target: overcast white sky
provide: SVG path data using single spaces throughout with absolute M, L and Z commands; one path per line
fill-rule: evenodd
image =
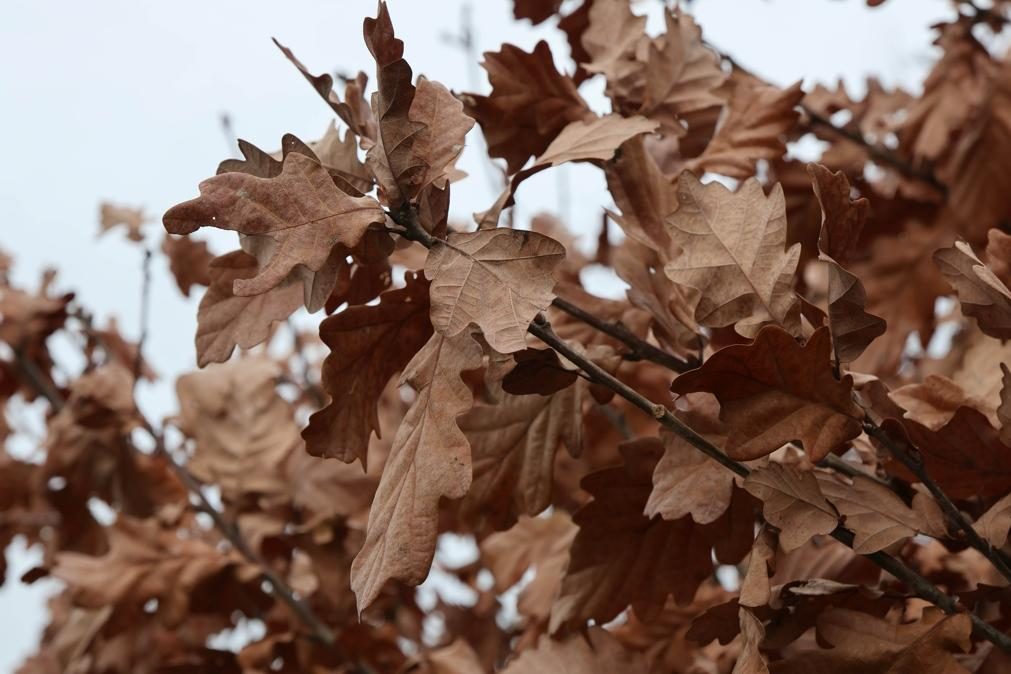
M 16 256 L 15 281 L 34 286 L 44 266 L 58 267 L 60 286 L 72 290 L 100 319 L 115 314 L 127 336 L 136 337 L 139 312 L 141 250 L 115 232 L 96 240 L 98 202 L 104 199 L 145 206 L 156 220 L 150 227 L 149 246 L 161 243 L 160 214 L 171 204 L 196 196 L 198 185 L 230 151 L 218 119 L 227 111 L 237 134 L 271 151 L 287 131 L 309 141 L 321 135 L 331 117 L 330 110 L 269 41 L 274 35 L 315 72 L 372 70 L 361 36 L 361 18 L 375 14 L 374 0 L 176 0 L 172 2 L 4 0 L 0 4 L 0 124 L 9 156 L 0 170 L 0 247 Z M 893 0 L 871 11 L 862 0 L 696 0 L 691 7 L 709 40 L 776 84 L 832 82 L 840 76 L 859 93 L 865 75 L 877 74 L 885 83 L 917 88 L 933 58 L 929 25 L 953 14 L 947 0 Z M 139 390 L 144 409 L 158 417 L 173 411 L 174 376 L 194 366 L 193 336 L 198 298 L 182 299 L 160 259 L 153 268 L 153 308 L 147 356 L 163 379 Z M 470 89 L 468 61 L 445 37 L 458 31 L 463 0 L 389 0 L 392 19 L 414 69 L 458 91 Z M 570 193 L 567 217 L 572 228 L 592 232 L 598 226 L 600 209 L 609 202 L 601 178 L 594 170 L 580 167 L 537 175 L 520 190 L 520 224 L 540 210 L 558 210 L 560 184 Z M 12 671 L 35 644 L 45 620 L 45 587 L 22 588 L 15 580 L 0 588 L 0 673 Z M 510 0 L 471 0 L 479 51 L 495 50 L 505 41 L 528 49 L 547 38 L 558 58 L 568 56 L 564 38 L 549 22 L 538 27 L 512 22 Z M 476 153 L 466 151 L 461 165 L 473 177 L 453 188 L 454 212 L 459 219 L 489 206 L 494 197 Z M 23 551 L 11 555 L 13 580 L 32 562 Z M 602 83 L 592 81 L 585 96 L 603 110 Z M 213 239 L 219 253 L 233 248 L 229 234 Z M 659 12 L 660 0 L 642 0 L 639 11 Z

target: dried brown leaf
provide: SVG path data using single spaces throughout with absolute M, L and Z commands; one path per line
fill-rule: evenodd
M 818 481 L 812 472 L 801 470 L 793 466 L 771 462 L 767 467 L 753 470 L 744 483 L 744 489 L 764 502 L 763 513 L 767 521 L 780 529 L 780 543 L 787 553 L 798 548 L 813 536 L 830 533 L 838 525 L 838 514 L 822 493 Z

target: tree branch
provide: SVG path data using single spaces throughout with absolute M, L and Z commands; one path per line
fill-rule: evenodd
M 730 458 L 722 451 L 676 417 L 665 406 L 654 403 L 604 370 L 570 346 L 556 334 L 543 314 L 538 314 L 527 330 L 580 368 L 591 380 L 608 388 L 644 412 L 707 456 L 742 478 L 751 474 L 747 466 Z M 962 610 L 958 600 L 946 594 L 935 585 L 899 560 L 884 552 L 877 552 L 864 556 L 905 584 L 917 595 L 951 614 Z M 407 206 L 390 212 L 390 217 L 403 229 L 395 232 L 430 249 L 438 241 L 421 227 L 413 208 Z M 991 642 L 1011 654 L 1011 638 L 969 611 L 974 632 L 980 637 Z M 839 524 L 831 533 L 832 537 L 852 549 L 854 542 L 854 533 Z
M 155 443 L 155 454 L 163 457 L 190 494 L 197 498 L 201 510 L 209 515 L 222 536 L 244 557 L 259 568 L 262 576 L 269 586 L 272 595 L 290 608 L 297 618 L 310 629 L 313 638 L 330 647 L 336 647 L 336 634 L 315 615 L 307 604 L 296 596 L 292 589 L 248 543 L 234 524 L 208 500 L 203 491 L 203 484 L 175 459 L 167 449 L 162 435 L 141 415 L 142 427 Z M 46 398 L 57 413 L 65 407 L 66 401 L 46 380 L 31 361 L 27 359 L 19 348 L 14 348 L 15 362 L 25 381 L 40 395 Z M 127 444 L 135 451 L 141 453 L 127 437 Z
M 632 361 L 648 360 L 663 366 L 677 373 L 682 373 L 700 366 L 696 359 L 688 360 L 682 359 L 660 348 L 637 336 L 622 323 L 606 321 L 557 296 L 552 302 L 553 306 L 607 335 L 611 336 L 629 347 L 630 351 L 623 354 L 624 359 Z
M 962 531 L 968 544 L 982 554 L 1007 580 L 1011 583 L 1011 569 L 1006 558 L 987 541 L 981 537 L 957 507 L 926 470 L 920 458 L 911 454 L 902 444 L 894 439 L 868 416 L 865 420 L 863 426 L 865 432 L 881 444 L 925 486 L 941 508 L 949 522 Z

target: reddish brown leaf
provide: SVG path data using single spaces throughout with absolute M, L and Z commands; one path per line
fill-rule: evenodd
M 320 337 L 331 350 L 322 367 L 322 384 L 331 399 L 327 406 L 313 415 L 302 434 L 309 454 L 350 462 L 361 460 L 364 469 L 367 465 L 367 451 L 371 434 L 380 435 L 378 412 L 379 399 L 390 378 L 404 367 L 429 339 L 432 329 L 428 317 L 428 283 L 421 277 L 408 272 L 405 287 L 383 293 L 378 304 L 352 306 L 320 323 Z
M 852 377 L 846 374 L 840 382 L 833 375 L 829 354 L 830 348 L 827 328 L 820 328 L 803 347 L 781 328 L 771 326 L 762 330 L 752 344 L 730 346 L 718 351 L 698 369 L 679 376 L 670 388 L 680 395 L 701 391 L 713 393 L 720 402 L 720 418 L 728 427 L 728 437 L 725 450 L 730 457 L 741 460 L 755 459 L 769 454 L 788 442 L 800 440 L 810 460 L 816 463 L 829 453 L 860 434 L 863 412 L 851 399 Z
M 976 256 L 969 245 L 963 241 L 957 241 L 953 247 L 939 250 L 934 253 L 934 258 L 941 272 L 958 294 L 962 307 L 963 313 L 976 319 L 981 331 L 988 335 L 1004 340 L 1011 339 L 1011 290 L 987 267 Z

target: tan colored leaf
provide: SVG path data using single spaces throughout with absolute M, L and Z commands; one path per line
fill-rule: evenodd
M 644 510 L 647 517 L 658 515 L 667 520 L 676 520 L 689 515 L 699 524 L 708 524 L 719 518 L 729 508 L 734 484 L 734 474 L 699 451 L 680 436 L 665 430 L 661 434 L 665 450 L 653 474 L 653 488 Z M 716 446 L 725 446 L 726 429 L 719 419 L 719 406 L 714 397 L 708 394 L 691 393 L 679 398 L 675 416 Z
M 600 624 L 610 621 L 631 604 L 640 617 L 646 618 L 662 608 L 668 594 L 673 594 L 678 604 L 690 603 L 700 583 L 712 573 L 712 535 L 689 517 L 672 522 L 657 518 L 650 519 L 642 514 L 652 488 L 652 473 L 660 453 L 659 441 L 644 439 L 623 444 L 624 465 L 591 473 L 582 480 L 582 487 L 595 498 L 572 517 L 579 529 L 570 551 L 570 559 L 559 598 L 552 610 L 550 628 L 552 634 L 566 627 L 581 626 L 590 618 Z
M 855 533 L 853 550 L 860 554 L 868 554 L 882 550 L 901 540 L 909 538 L 920 532 L 926 532 L 930 527 L 919 512 L 907 506 L 891 489 L 868 477 L 856 475 L 849 484 L 834 476 L 818 474 L 818 482 L 823 494 L 843 517 L 845 526 Z
M 966 674 L 970 671 L 962 666 L 954 656 L 968 651 L 971 646 L 970 636 L 972 624 L 968 614 L 963 612 L 948 616 L 934 607 L 927 608 L 918 622 L 898 624 L 865 613 L 844 608 L 832 607 L 822 612 L 817 621 L 818 642 L 831 647 L 827 649 L 807 649 L 776 665 L 777 674 L 805 674 L 811 672 L 830 674 L 848 674 L 852 672 L 880 672 L 886 674 Z
M 563 443 L 571 455 L 578 456 L 582 448 L 583 403 L 585 385 L 577 383 L 549 396 L 503 394 L 497 405 L 477 405 L 459 419 L 459 424 L 471 445 L 473 465 L 473 484 L 460 506 L 465 518 L 474 522 L 490 522 L 496 529 L 508 526 L 520 515 L 535 516 L 550 505 L 553 485 L 553 470 L 556 452 Z
M 771 598 L 772 594 L 770 579 L 770 565 L 774 567 L 778 542 L 776 537 L 763 525 L 756 538 L 746 564 L 744 576 L 741 582 L 739 597 L 740 606 L 753 607 L 767 606 Z
M 779 159 L 786 153 L 785 141 L 787 134 L 796 126 L 799 115 L 795 108 L 804 96 L 800 81 L 786 89 L 765 85 L 754 85 L 740 84 L 735 87 L 727 112 L 715 135 L 702 154 L 688 164 L 689 169 L 696 172 L 713 172 L 735 178 L 745 178 L 754 175 L 757 161 Z
M 695 317 L 699 324 L 710 327 L 736 325 L 738 332 L 753 337 L 764 322 L 776 321 L 792 333 L 799 332 L 799 309 L 797 299 L 792 290 L 793 278 L 801 248 L 796 244 L 784 252 L 786 237 L 785 205 L 782 188 L 777 186 L 767 198 L 757 180 L 746 181 L 735 194 L 717 182 L 702 185 L 689 171 L 680 175 L 678 192 L 679 208 L 667 219 L 668 233 L 684 251 L 666 265 L 665 271 L 673 281 L 696 289 L 702 294 L 695 309 Z
M 514 204 L 514 197 L 519 185 L 529 177 L 549 168 L 568 162 L 587 161 L 603 161 L 612 158 L 621 145 L 631 138 L 655 130 L 657 124 L 642 117 L 625 117 L 614 114 L 603 117 L 592 117 L 586 120 L 572 122 L 563 129 L 541 156 L 537 157 L 531 166 L 516 173 L 507 187 L 488 210 L 475 216 L 481 229 L 495 227 L 502 210 Z
M 753 470 L 744 483 L 744 489 L 764 502 L 763 513 L 767 521 L 780 529 L 780 542 L 786 553 L 798 548 L 813 536 L 827 534 L 834 530 L 838 523 L 838 514 L 822 493 L 817 480 L 812 472 L 800 470 L 796 467 L 777 463 L 771 463 L 766 467 Z
M 720 419 L 727 425 L 728 437 L 724 450 L 734 459 L 748 460 L 766 456 L 788 442 L 800 440 L 811 462 L 817 462 L 829 453 L 860 434 L 862 411 L 851 399 L 852 378 L 849 374 L 837 381 L 832 371 L 828 331 L 824 327 L 814 332 L 806 345 L 801 346 L 786 332 L 774 325 L 763 329 L 752 344 L 729 346 L 713 354 L 700 368 L 681 375 L 671 384 L 671 390 L 679 395 L 701 391 L 713 393 L 720 402 Z
M 981 331 L 990 336 L 1004 340 L 1011 339 L 1011 290 L 987 267 L 976 256 L 969 245 L 963 241 L 957 241 L 953 247 L 939 250 L 934 253 L 934 258 L 941 272 L 952 287 L 956 289 L 964 313 L 976 319 Z
M 974 529 L 986 540 L 997 549 L 1003 547 L 1007 541 L 1009 532 L 1011 528 L 1011 494 L 1003 497 L 988 509 L 973 525 Z
M 278 286 L 298 264 L 317 272 L 330 256 L 332 248 L 339 244 L 351 249 L 359 243 L 372 223 L 384 223 L 385 215 L 378 203 L 369 197 L 354 198 L 339 190 L 325 169 L 311 158 L 294 151 L 285 157 L 282 173 L 275 178 L 265 179 L 238 172 L 224 173 L 203 181 L 200 186 L 201 197 L 172 207 L 163 218 L 166 229 L 174 234 L 188 234 L 203 226 L 234 230 L 246 235 L 270 237 L 277 245 L 270 260 L 252 279 L 240 279 L 235 282 L 234 293 L 241 296 L 260 294 Z
M 214 546 L 199 539 L 179 537 L 174 530 L 161 529 L 154 520 L 140 521 L 121 516 L 106 531 L 109 537 L 109 551 L 104 557 L 94 557 L 72 552 L 59 552 L 52 574 L 67 584 L 76 603 L 91 608 L 132 603 L 139 607 L 150 599 L 158 599 L 158 612 L 168 627 L 177 626 L 187 619 L 192 594 L 199 584 L 227 569 L 257 577 L 256 569 L 247 567 L 236 555 L 223 553 Z
M 234 251 L 211 261 L 209 269 L 211 282 L 200 302 L 197 319 L 196 348 L 198 366 L 203 367 L 210 363 L 228 361 L 235 347 L 249 349 L 267 339 L 273 323 L 284 320 L 303 304 L 303 289 L 298 283 L 284 283 L 264 293 L 250 296 L 238 296 L 233 293 L 234 281 L 255 277 L 258 269 L 256 259 L 241 251 Z
M 116 227 L 121 227 L 125 229 L 127 238 L 135 242 L 143 241 L 144 237 L 141 228 L 148 219 L 143 209 L 103 202 L 100 207 L 100 235 Z
M 567 513 L 556 511 L 549 516 L 534 518 L 522 516 L 510 530 L 489 535 L 480 545 L 482 559 L 494 576 L 496 593 L 502 594 L 521 580 L 530 568 L 535 571 L 534 577 L 520 592 L 517 608 L 521 614 L 539 622 L 546 621 L 561 586 L 562 576 L 569 559 L 569 549 L 578 530 Z
M 739 618 L 741 631 L 744 641 L 742 651 L 735 664 L 732 674 L 768 674 L 769 670 L 767 662 L 758 648 L 765 637 L 765 628 L 752 612 L 742 606 L 739 610 Z
M 333 78 L 328 74 L 312 75 L 290 50 L 273 38 L 274 43 L 328 104 L 335 113 L 361 138 L 373 142 L 377 136 L 376 123 L 367 104 L 363 99 L 363 95 L 367 79 L 363 73 L 359 73 L 358 77 L 347 84 L 345 92 L 346 101 L 342 101 L 333 88 Z
M 352 306 L 322 322 L 319 329 L 321 339 L 331 349 L 322 366 L 322 383 L 331 400 L 327 406 L 312 415 L 302 434 L 309 454 L 351 462 L 361 459 L 363 468 L 367 466 L 367 451 L 371 434 L 380 435 L 378 412 L 379 399 L 390 378 L 404 367 L 425 344 L 433 333 L 429 319 L 428 284 L 424 279 L 409 272 L 406 277 L 406 287 L 384 292 L 378 304 Z
M 570 77 L 561 74 L 556 70 L 550 47 L 541 40 L 530 54 L 506 43 L 499 52 L 485 52 L 483 66 L 488 72 L 492 90 L 489 96 L 466 94 L 463 98 L 466 112 L 480 123 L 491 156 L 506 159 L 509 174 L 519 171 L 529 158 L 542 154 L 565 126 L 571 122 L 594 117 Z
M 361 196 L 372 190 L 373 178 L 363 163 L 359 160 L 357 151 L 358 147 L 353 133 L 349 129 L 342 140 L 335 124 L 331 121 L 323 137 L 310 145 L 311 150 L 318 158 L 321 164 L 330 171 L 341 189 L 354 196 Z
M 371 508 L 365 542 L 352 564 L 351 583 L 361 612 L 373 603 L 388 580 L 393 579 L 415 585 L 423 581 L 429 571 L 435 550 L 440 498 L 459 498 L 465 495 L 471 483 L 470 445 L 457 424 L 457 417 L 469 410 L 472 403 L 471 390 L 460 378 L 462 372 L 481 367 L 481 348 L 468 332 L 452 337 L 435 334 L 408 365 L 401 379 L 418 392 L 396 435 Z
M 212 365 L 203 370 L 180 376 L 176 385 L 180 409 L 176 423 L 184 433 L 195 440 L 195 450 L 187 463 L 189 470 L 202 481 L 219 486 L 224 499 L 234 502 L 246 494 L 274 492 L 283 489 L 281 467 L 299 440 L 291 406 L 276 391 L 276 381 L 281 373 L 279 365 L 264 358 L 246 358 L 219 365 Z
M 449 337 L 459 334 L 473 323 L 480 328 L 489 345 L 498 353 L 510 353 L 524 349 L 526 328 L 538 312 L 547 308 L 554 296 L 552 290 L 555 284 L 552 272 L 564 256 L 564 248 L 551 238 L 532 232 L 507 229 L 494 229 L 450 234 L 446 243 L 438 242 L 432 248 L 426 261 L 425 274 L 431 281 L 431 319 L 436 331 Z
M 454 163 L 464 148 L 464 138 L 474 124 L 474 119 L 463 113 L 463 104 L 442 84 L 421 78 L 409 114 L 410 121 L 422 124 L 423 128 L 413 141 L 412 153 L 428 167 L 418 181 L 418 192 L 431 184 L 444 190 L 454 168 Z
M 547 672 L 554 674 L 613 674 L 617 672 L 624 674 L 646 674 L 649 670 L 644 656 L 639 652 L 625 649 L 621 642 L 600 626 L 588 627 L 586 634 L 576 633 L 562 640 L 542 636 L 536 647 L 525 651 L 503 670 L 501 674 L 543 674 Z
M 993 228 L 988 231 L 988 241 L 986 249 L 986 257 L 987 265 L 1005 285 L 1011 285 L 1011 234 L 1005 233 L 999 229 Z
M 485 670 L 478 655 L 467 641 L 459 637 L 449 645 L 431 651 L 425 654 L 424 658 L 427 668 L 423 670 L 428 674 L 484 674 Z
M 978 398 L 970 394 L 954 381 L 942 375 L 929 374 L 919 383 L 907 384 L 888 393 L 889 398 L 905 410 L 904 417 L 915 421 L 935 431 L 949 422 L 959 407 L 964 406 L 972 407 L 983 413 L 996 425 L 997 421 L 997 413 L 990 401 Z

